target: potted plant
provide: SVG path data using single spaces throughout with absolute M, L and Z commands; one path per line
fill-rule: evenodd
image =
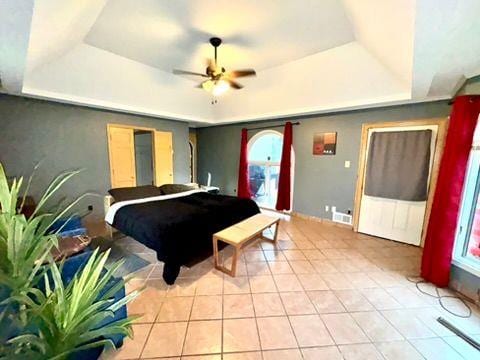
M 59 264 L 55 263 L 51 255 L 52 248 L 59 245 L 56 233 L 50 233 L 49 228 L 59 219 L 70 213 L 83 196 L 65 206 L 56 207 L 52 210 L 46 210 L 47 204 L 62 186 L 79 171 L 66 171 L 53 180 L 42 196 L 32 215 L 28 218 L 21 213 L 23 203 L 18 201 L 24 178 L 14 179 L 9 186 L 2 164 L 0 165 L 0 345 L 0 358 L 17 359 L 50 359 L 97 358 L 104 346 L 121 345 L 121 339 L 126 335 L 131 336 L 131 324 L 134 319 L 126 317 L 125 305 L 139 294 L 135 292 L 125 296 L 123 279 L 113 277 L 121 262 L 117 262 L 107 271 L 104 266 L 110 252 L 100 253 L 96 250 L 86 253 L 76 259 Z M 30 187 L 32 176 L 24 189 L 24 199 Z

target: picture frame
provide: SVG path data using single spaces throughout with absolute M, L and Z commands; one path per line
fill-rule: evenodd
M 327 132 L 323 133 L 315 133 L 313 139 L 313 155 L 335 155 L 336 153 L 337 136 L 337 132 Z

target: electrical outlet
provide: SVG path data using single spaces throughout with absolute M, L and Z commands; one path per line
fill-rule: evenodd
M 346 160 L 344 164 L 345 169 L 346 168 L 350 168 L 351 164 L 352 163 L 348 160 Z
M 337 212 L 336 211 L 336 206 L 332 206 L 332 208 L 331 208 L 333 213 Z
M 329 212 L 329 207 L 327 204 L 325 207 L 325 211 L 328 212 Z

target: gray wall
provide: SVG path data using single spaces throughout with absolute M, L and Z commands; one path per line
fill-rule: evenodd
M 185 182 L 189 181 L 188 123 L 179 122 L 113 112 L 5 95 L 0 95 L 0 161 L 5 165 L 8 176 L 30 175 L 35 164 L 43 160 L 34 180 L 31 193 L 38 199 L 38 195 L 55 176 L 66 169 L 86 169 L 66 186 L 61 194 L 70 198 L 88 191 L 93 191 L 103 196 L 110 187 L 110 178 L 106 127 L 108 123 L 127 124 L 155 128 L 159 130 L 173 132 L 174 154 L 174 182 Z M 103 198 L 91 198 L 83 203 L 80 210 L 84 211 L 89 203 L 94 205 L 94 215 L 99 216 L 103 215 Z
M 325 205 L 336 206 L 338 211 L 352 209 L 354 196 L 360 143 L 361 127 L 363 123 L 444 117 L 448 116 L 450 109 L 446 101 L 427 103 L 356 111 L 300 118 L 301 125 L 294 127 L 295 174 L 294 181 L 293 209 L 301 213 L 331 219 L 331 212 L 325 212 Z M 200 183 L 206 183 L 207 172 L 212 172 L 212 184 L 220 187 L 222 192 L 228 194 L 236 194 L 240 138 L 240 128 L 245 127 L 267 126 L 273 122 L 257 122 L 255 123 L 201 128 L 197 129 L 198 151 L 198 178 Z M 337 151 L 335 156 L 312 156 L 313 133 L 337 131 Z M 351 163 L 351 168 L 345 168 L 344 163 L 348 159 Z M 250 131 L 249 138 L 256 132 Z
M 298 212 L 324 218 L 331 218 L 331 214 L 324 211 L 325 205 L 335 205 L 340 210 L 352 209 L 353 205 L 360 144 L 361 127 L 363 123 L 444 117 L 448 116 L 451 109 L 446 101 L 427 103 L 357 111 L 312 117 L 300 118 L 301 125 L 294 127 L 295 170 L 294 197 L 293 208 Z M 205 183 L 208 170 L 212 173 L 212 183 L 221 187 L 222 192 L 234 195 L 236 191 L 240 140 L 240 128 L 247 127 L 267 126 L 273 122 L 254 123 L 197 129 L 198 151 L 198 175 L 200 183 Z M 451 273 L 451 287 L 478 301 L 479 278 L 453 265 Z M 333 156 L 312 156 L 313 133 L 327 131 L 337 131 L 337 154 Z M 480 94 L 480 77 L 466 82 L 461 94 Z M 350 160 L 352 166 L 348 169 L 344 168 L 344 160 Z M 257 132 L 251 130 L 249 138 Z

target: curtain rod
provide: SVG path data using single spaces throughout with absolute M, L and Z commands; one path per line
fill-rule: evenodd
M 279 125 L 274 125 L 259 127 L 251 128 L 247 128 L 247 131 L 254 130 L 268 129 L 273 128 L 282 127 L 286 124 L 277 124 Z M 300 125 L 300 122 L 295 122 L 291 124 L 294 125 Z

